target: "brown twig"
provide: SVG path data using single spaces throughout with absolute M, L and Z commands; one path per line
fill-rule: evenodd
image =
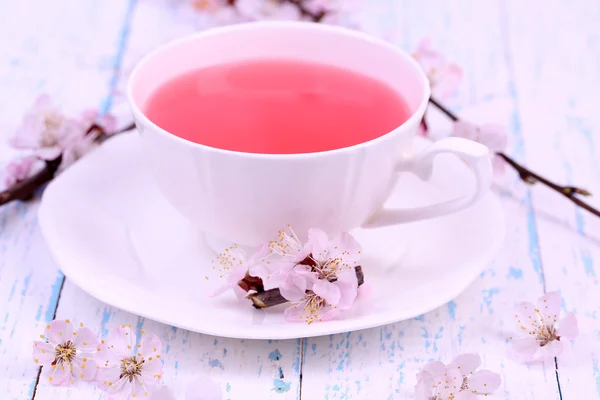
M 314 13 L 306 7 L 303 0 L 279 0 L 280 4 L 286 2 L 291 4 L 297 7 L 300 12 L 302 16 L 310 18 L 312 21 L 317 23 L 321 21 L 328 13 L 327 11 L 323 10 L 317 13 Z M 227 0 L 227 5 L 234 7 L 236 6 L 236 0 Z
M 289 302 L 281 295 L 279 287 L 273 289 L 260 291 L 251 294 L 246 297 L 252 301 L 254 307 L 258 309 L 263 308 L 271 307 Z M 361 286 L 364 282 L 364 274 L 361 266 L 355 266 L 355 273 L 357 277 L 357 286 Z
M 583 189 L 571 186 L 561 186 L 552 182 L 540 175 L 521 165 L 503 152 L 499 152 L 495 154 L 506 161 L 518 173 L 521 180 L 528 184 L 540 183 L 544 185 L 566 197 L 574 203 L 595 215 L 600 217 L 600 211 L 580 199 L 577 195 L 587 196 L 591 196 L 591 193 L 585 189 Z M 450 119 L 455 122 L 459 121 L 459 117 L 444 106 L 434 98 L 430 98 L 429 102 L 432 104 Z
M 285 2 L 295 5 L 303 16 L 308 17 L 314 22 L 319 23 L 327 14 L 326 10 L 322 10 L 317 13 L 314 13 L 310 10 L 305 7 L 303 0 L 282 0 Z
M 44 167 L 28 178 L 18 182 L 0 193 L 0 206 L 16 200 L 27 201 L 34 197 L 36 191 L 44 185 L 52 180 L 56 174 L 62 161 L 62 154 L 53 160 L 45 161 Z M 121 133 L 129 131 L 136 127 L 133 123 L 111 134 L 107 134 L 101 126 L 94 124 L 88 128 L 86 135 L 95 134 L 96 136 L 95 140 L 100 144 L 107 139 Z

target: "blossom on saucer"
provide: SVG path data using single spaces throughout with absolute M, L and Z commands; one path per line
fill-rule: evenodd
M 298 7 L 289 2 L 281 2 L 278 0 L 237 0 L 235 5 L 238 11 L 249 18 L 256 20 L 300 20 L 302 16 Z
M 34 341 L 33 348 L 33 358 L 35 363 L 41 365 L 48 382 L 53 385 L 65 385 L 74 384 L 75 380 L 90 381 L 96 377 L 96 364 L 92 357 L 96 351 L 99 341 L 92 331 L 81 324 L 77 330 L 73 328 L 72 323 L 68 320 L 54 320 L 47 325 L 44 334 L 39 336 L 46 341 Z
M 185 400 L 222 400 L 222 391 L 220 385 L 216 383 L 205 375 L 201 375 L 193 380 L 187 384 L 185 391 Z
M 496 153 L 502 152 L 506 149 L 507 143 L 507 134 L 505 129 L 501 125 L 495 124 L 486 124 L 481 126 L 462 120 L 454 122 L 452 132 L 453 136 L 469 139 L 480 143 L 486 146 L 490 151 L 492 157 L 494 168 L 499 171 L 503 169 L 505 162 L 502 158 L 498 157 Z
M 269 254 L 269 250 L 268 246 L 260 246 L 249 256 L 240 248 L 236 245 L 232 245 L 224 250 L 213 264 L 213 269 L 219 273 L 219 277 L 225 279 L 226 283 L 217 289 L 210 297 L 214 297 L 220 295 L 231 288 L 239 299 L 243 298 L 249 293 L 239 286 L 239 282 L 247 276 L 256 277 L 261 279 L 266 288 L 276 284 L 277 270 L 278 266 L 269 262 L 266 258 Z
M 452 63 L 448 63 L 443 56 L 432 48 L 431 40 L 427 38 L 420 42 L 413 54 L 413 56 L 423 69 L 429 80 L 433 96 L 439 99 L 443 99 L 451 96 L 458 86 L 462 78 L 462 72 L 459 66 Z
M 284 311 L 284 315 L 287 320 L 295 322 L 303 321 L 309 324 L 316 322 L 327 321 L 336 318 L 341 312 L 341 310 L 349 309 L 352 305 L 356 297 L 356 288 L 345 282 L 329 282 L 325 280 L 319 280 L 312 285 L 312 289 L 307 291 L 302 299 L 294 302 Z
M 343 233 L 330 242 L 326 233 L 319 229 L 313 228 L 308 231 L 308 242 L 300 248 L 296 235 L 290 244 L 282 247 L 291 249 L 294 267 L 282 270 L 283 275 L 280 290 L 283 297 L 291 301 L 297 302 L 305 299 L 306 291 L 313 290 L 313 286 L 318 282 L 323 292 L 330 293 L 335 293 L 334 298 L 340 297 L 340 292 L 344 292 L 344 297 L 350 299 L 350 306 L 357 295 L 358 283 L 354 267 L 358 265 L 360 257 L 360 245 L 349 233 Z M 327 302 L 335 306 L 336 302 Z
M 453 359 L 451 363 L 447 365 L 440 361 L 435 361 L 427 363 L 417 375 L 418 382 L 416 387 L 417 399 L 421 399 L 426 400 L 435 399 L 472 400 L 476 399 L 478 394 L 488 395 L 494 392 L 500 387 L 501 381 L 500 375 L 491 371 L 483 369 L 478 370 L 481 364 L 481 357 L 475 353 L 468 353 L 459 355 Z
M 117 395 L 124 399 L 147 398 L 151 392 L 156 390 L 161 386 L 163 365 L 161 359 L 162 342 L 154 335 L 144 335 L 138 345 L 136 336 L 129 326 L 124 325 L 111 331 L 107 340 L 103 340 L 98 347 L 96 358 L 98 369 L 96 380 L 97 386 L 111 395 Z
M 37 157 L 33 156 L 27 156 L 18 160 L 12 161 L 7 164 L 5 168 L 4 180 L 4 184 L 7 188 L 12 186 L 28 178 L 32 175 L 34 164 L 38 161 Z
M 560 310 L 562 300 L 559 294 L 555 292 L 550 292 L 539 298 L 536 305 L 529 302 L 523 302 L 519 304 L 515 317 L 517 330 L 523 335 L 519 337 L 511 337 L 511 345 L 516 358 L 524 362 L 531 362 L 555 357 L 563 351 L 563 345 L 561 339 L 565 338 L 572 340 L 576 338 L 579 332 L 577 320 L 574 313 L 570 312 L 563 318 L 559 320 Z

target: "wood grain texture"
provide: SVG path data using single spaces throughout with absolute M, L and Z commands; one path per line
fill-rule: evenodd
M 169 387 L 161 399 L 183 399 L 182 390 L 193 377 L 204 372 L 221 384 L 226 399 L 289 399 L 347 399 L 412 399 L 415 375 L 426 361 L 437 359 L 448 361 L 458 353 L 480 351 L 485 367 L 502 373 L 503 385 L 496 395 L 487 398 L 510 399 L 600 399 L 600 297 L 598 293 L 600 222 L 544 187 L 526 187 L 510 169 L 497 177 L 494 189 L 501 197 L 507 220 L 507 242 L 498 257 L 463 294 L 443 307 L 411 320 L 373 329 L 318 338 L 282 341 L 249 341 L 220 338 L 189 332 L 144 319 L 100 303 L 66 281 L 51 259 L 35 222 L 36 203 L 8 205 L 0 210 L 0 389 L 3 399 L 31 399 L 38 371 L 30 359 L 31 343 L 54 316 L 83 322 L 100 335 L 121 324 L 132 324 L 138 332 L 142 329 L 162 337 L 165 350 L 165 379 Z M 465 78 L 456 95 L 446 102 L 461 115 L 478 122 L 500 122 L 510 129 L 508 154 L 554 180 L 580 185 L 600 195 L 600 146 L 595 132 L 600 131 L 600 24 L 600 4 L 597 0 L 506 1 L 486 2 L 471 0 L 417 2 L 409 0 L 371 0 L 356 18 L 364 30 L 411 51 L 425 35 L 464 69 Z M 127 114 L 123 85 L 135 62 L 154 47 L 212 24 L 207 17 L 191 11 L 190 2 L 165 0 L 33 1 L 1 3 L 0 12 L 11 17 L 0 25 L 0 83 L 6 96 L 0 97 L 0 140 L 4 142 L 39 91 L 48 91 L 69 113 L 93 105 Z M 564 297 L 563 309 L 577 312 L 582 336 L 554 362 L 526 367 L 509 358 L 507 339 L 513 331 L 511 316 L 517 302 L 534 299 L 550 290 L 559 290 Z M 37 386 L 36 399 L 99 399 L 102 394 L 87 384 L 69 389 L 53 388 L 43 381 Z M 442 119 L 432 113 L 437 136 L 448 134 Z M 7 161 L 15 152 L 0 144 L 0 161 Z M 598 197 L 590 201 L 600 208 Z
M 41 92 L 48 92 L 66 112 L 76 112 L 84 108 L 102 106 L 106 101 L 109 91 L 119 34 L 125 9 L 121 1 L 107 0 L 99 7 L 99 3 L 65 0 L 53 2 L 39 1 L 17 2 L 4 2 L 0 4 L 0 12 L 3 16 L 0 26 L 0 81 L 3 94 L 0 98 L 0 162 L 4 163 L 14 154 L 5 144 L 24 112 Z M 38 370 L 31 360 L 31 343 L 43 330 L 43 326 L 53 318 L 63 278 L 57 267 L 52 261 L 37 227 L 36 214 L 37 202 L 29 204 L 12 204 L 0 209 L 0 391 L 2 399 L 30 399 L 34 391 Z
M 600 76 L 597 72 L 600 66 L 600 4 L 596 1 L 582 1 L 575 3 L 564 1 L 551 1 L 538 8 L 535 2 L 526 4 L 508 0 L 506 7 L 507 30 L 511 49 L 511 68 L 513 72 L 516 100 L 519 106 L 519 123 L 528 164 L 539 170 L 546 170 L 554 179 L 587 187 L 595 196 L 589 200 L 596 208 L 600 207 L 600 153 L 599 143 L 600 115 L 595 109 L 600 105 Z M 600 338 L 600 289 L 598 280 L 600 253 L 600 220 L 543 188 L 534 188 L 532 194 L 545 286 L 548 291 L 559 290 L 563 297 L 563 309 L 576 312 L 582 333 L 571 350 L 558 357 L 558 373 L 563 399 L 600 398 L 599 342 Z M 535 21 L 536 30 L 530 28 L 531 21 Z

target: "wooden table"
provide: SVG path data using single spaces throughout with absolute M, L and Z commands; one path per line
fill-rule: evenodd
M 524 185 L 512 170 L 497 176 L 494 191 L 502 198 L 508 230 L 504 249 L 460 297 L 434 311 L 408 321 L 362 331 L 307 339 L 276 341 L 235 340 L 203 335 L 160 324 L 110 307 L 89 296 L 66 279 L 50 257 L 36 222 L 37 201 L 11 204 L 0 209 L 0 399 L 98 399 L 101 393 L 88 384 L 68 390 L 52 388 L 45 382 L 37 383 L 38 370 L 31 360 L 31 344 L 54 317 L 82 321 L 100 334 L 124 322 L 162 337 L 165 348 L 165 379 L 177 392 L 196 374 L 205 373 L 222 385 L 225 399 L 412 399 L 416 372 L 430 359 L 450 360 L 455 354 L 474 351 L 482 353 L 485 367 L 502 373 L 503 384 L 493 399 L 600 399 L 600 266 L 600 221 L 545 187 Z M 600 2 L 596 0 L 504 1 L 459 0 L 455 1 L 366 0 L 369 5 L 358 18 L 365 31 L 391 41 L 409 51 L 425 36 L 431 37 L 438 48 L 464 68 L 466 78 L 449 104 L 458 114 L 505 123 L 510 132 L 508 154 L 555 181 L 580 185 L 600 195 Z M 70 113 L 89 106 L 120 112 L 124 103 L 123 90 L 126 77 L 138 58 L 159 44 L 202 28 L 207 20 L 181 1 L 159 0 L 27 0 L 0 3 L 0 130 L 1 134 L 0 161 L 6 162 L 13 154 L 5 143 L 38 92 L 48 92 Z M 559 290 L 564 298 L 564 309 L 576 311 L 582 333 L 571 348 L 546 365 L 527 366 L 512 361 L 507 355 L 514 306 L 522 300 L 534 300 L 545 291 Z M 599 197 L 590 200 L 599 208 Z

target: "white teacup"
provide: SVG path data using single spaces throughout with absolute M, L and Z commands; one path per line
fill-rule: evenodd
M 428 80 L 420 67 L 411 56 L 390 44 L 361 33 L 342 28 L 303 22 L 256 22 L 212 29 L 172 42 L 154 51 L 142 60 L 131 75 L 128 87 L 128 94 L 149 165 L 161 190 L 171 204 L 201 230 L 218 238 L 241 245 L 256 245 L 272 239 L 278 230 L 290 225 L 300 234 L 313 227 L 321 228 L 332 235 L 361 226 L 379 227 L 435 217 L 461 210 L 474 202 L 487 192 L 491 184 L 492 170 L 487 147 L 467 139 L 451 138 L 440 140 L 418 155 L 411 154 L 411 145 L 427 106 L 430 93 Z M 386 82 L 398 91 L 408 102 L 412 115 L 405 123 L 383 136 L 354 146 L 328 151 L 304 154 L 256 154 L 224 150 L 188 141 L 167 132 L 149 120 L 143 112 L 150 95 L 162 84 L 174 77 L 190 70 L 221 63 L 267 57 L 283 58 L 325 63 L 345 68 Z M 475 190 L 469 196 L 433 205 L 407 209 L 392 209 L 382 208 L 402 172 L 413 172 L 422 179 L 430 178 L 434 156 L 441 153 L 452 153 L 463 159 L 472 169 L 476 182 Z

